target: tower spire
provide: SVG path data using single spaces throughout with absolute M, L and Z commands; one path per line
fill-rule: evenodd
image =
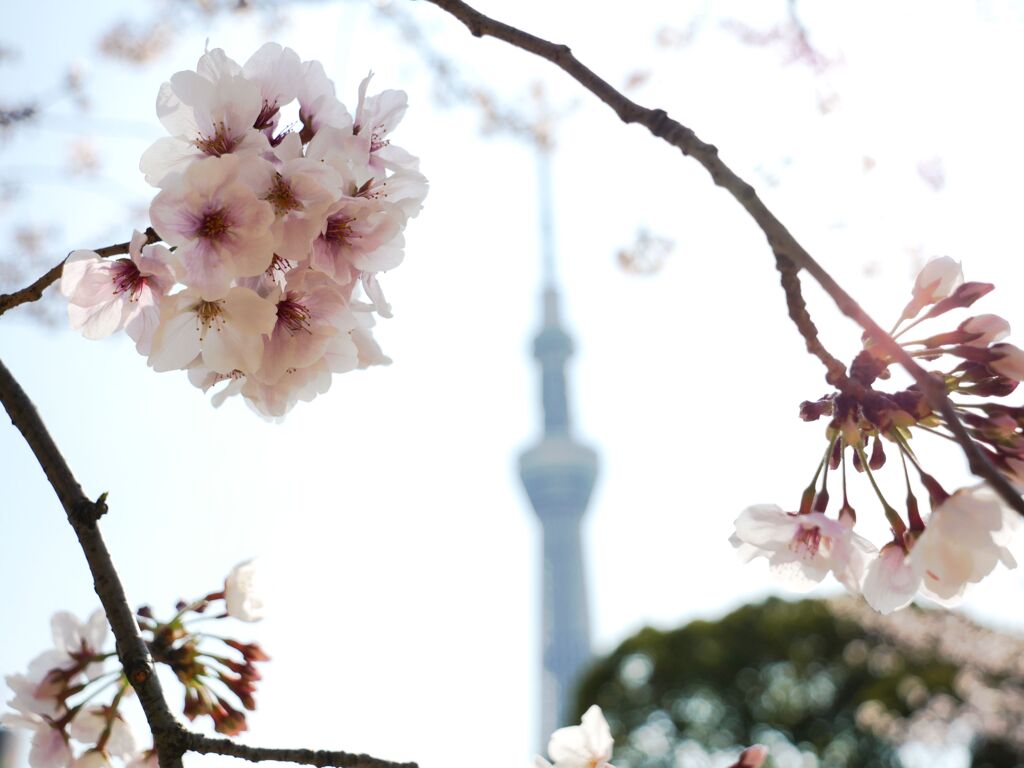
M 543 413 L 543 432 L 537 443 L 520 455 L 520 476 L 543 530 L 543 574 L 541 739 L 545 739 L 569 717 L 578 676 L 590 658 L 589 620 L 580 526 L 597 476 L 597 453 L 572 437 L 566 367 L 574 348 L 570 335 L 562 328 L 555 266 L 549 142 L 542 140 L 537 143 L 542 269 L 542 326 L 533 343 L 533 354 L 541 369 L 541 394 Z

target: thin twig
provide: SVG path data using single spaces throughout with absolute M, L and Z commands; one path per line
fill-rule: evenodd
M 39 300 L 46 288 L 60 278 L 67 256 L 32 283 L 24 288 L 8 294 L 0 294 L 0 315 L 12 308 L 21 304 Z M 129 253 L 129 241 L 97 249 L 93 252 L 104 258 L 111 256 Z M 156 243 L 161 239 L 151 226 L 145 230 L 148 244 Z
M 885 332 L 801 245 L 760 199 L 753 187 L 739 176 L 721 160 L 716 147 L 699 139 L 694 131 L 671 118 L 663 109 L 648 109 L 633 102 L 579 61 L 568 46 L 553 43 L 486 16 L 460 0 L 427 0 L 460 20 L 475 37 L 491 36 L 552 62 L 568 74 L 613 110 L 623 122 L 643 125 L 655 136 L 678 148 L 685 155 L 691 156 L 706 169 L 715 184 L 727 190 L 755 221 L 764 234 L 773 253 L 786 258 L 811 274 L 833 300 L 841 312 L 853 320 L 865 330 L 873 342 L 912 376 L 932 409 L 941 413 L 967 458 L 971 471 L 985 479 L 1012 508 L 1024 517 L 1024 500 L 979 449 L 960 422 L 947 396 L 943 382 L 934 378 Z
M 825 365 L 827 372 L 826 381 L 834 387 L 859 399 L 863 398 L 865 391 L 863 384 L 846 376 L 845 365 L 828 351 L 818 337 L 817 329 L 807 309 L 802 293 L 798 268 L 791 260 L 780 254 L 776 254 L 776 265 L 787 302 L 789 315 L 806 343 L 807 351 L 816 357 Z
M 335 766 L 339 768 L 417 768 L 416 763 L 396 763 L 380 759 L 364 754 L 356 754 L 340 751 L 312 750 L 306 749 L 264 748 L 246 745 L 222 738 L 213 738 L 189 732 L 186 742 L 186 750 L 202 754 L 216 754 L 234 757 L 254 762 L 271 761 L 281 761 L 304 765 L 321 766 Z

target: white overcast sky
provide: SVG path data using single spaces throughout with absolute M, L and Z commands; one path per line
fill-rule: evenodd
M 264 423 L 238 401 L 216 410 L 179 374 L 154 374 L 125 338 L 91 343 L 67 330 L 43 328 L 15 310 L 0 321 L 0 355 L 34 400 L 88 494 L 111 493 L 103 529 L 132 601 L 163 608 L 216 587 L 233 563 L 258 554 L 267 562 L 273 613 L 262 624 L 237 628 L 271 653 L 247 740 L 260 744 L 339 748 L 446 768 L 525 765 L 538 743 L 539 531 L 516 476 L 516 455 L 539 433 L 538 382 L 528 349 L 538 321 L 539 256 L 533 155 L 513 138 L 482 139 L 476 110 L 438 104 L 421 58 L 369 6 L 353 1 L 289 7 L 286 23 L 267 24 L 257 15 L 197 21 L 179 30 L 167 55 L 134 69 L 99 57 L 95 41 L 116 20 L 153 14 L 156 3 L 35 1 L 4 6 L 0 43 L 20 52 L 2 71 L 4 100 L 49 91 L 70 60 L 83 63 L 94 108 L 82 119 L 68 102 L 54 103 L 39 126 L 10 135 L 0 147 L 3 167 L 33 182 L 5 211 L 5 224 L 58 225 L 47 246 L 55 261 L 71 249 L 127 240 L 152 194 L 136 169 L 139 155 L 162 131 L 152 108 L 160 82 L 194 64 L 208 40 L 240 61 L 269 39 L 321 61 L 351 106 L 359 80 L 372 68 L 376 88 L 405 88 L 412 106 L 393 140 L 421 157 L 432 187 L 423 212 L 408 228 L 406 263 L 382 279 L 396 317 L 378 324 L 378 337 L 395 365 L 337 377 L 329 394 L 295 408 L 282 426 Z M 554 163 L 556 238 L 567 317 L 580 349 L 570 373 L 578 433 L 601 452 L 602 470 L 584 530 L 595 647 L 605 653 L 643 625 L 670 627 L 776 593 L 762 567 L 738 565 L 727 540 L 734 517 L 751 502 L 795 505 L 821 451 L 821 427 L 797 419 L 797 403 L 826 393 L 821 371 L 788 324 L 770 252 L 753 224 L 698 166 L 615 116 L 550 66 L 492 40 L 478 40 L 432 5 L 413 3 L 410 12 L 435 46 L 459 62 L 466 77 L 524 104 L 536 79 L 567 110 Z M 1024 69 L 1019 3 L 963 0 L 813 4 L 803 14 L 817 44 L 842 62 L 820 78 L 776 48 L 744 46 L 721 25 L 729 17 L 763 29 L 783 19 L 785 2 L 634 2 L 624 6 L 575 0 L 489 1 L 481 9 L 563 43 L 616 86 L 638 69 L 653 73 L 633 97 L 664 108 L 720 148 L 723 158 L 756 185 L 794 235 L 885 324 L 897 316 L 921 258 L 947 254 L 963 261 L 966 276 L 999 286 L 980 306 L 1024 328 L 1020 179 L 1024 177 L 1019 75 Z M 52 492 L 16 430 L 0 427 L 0 581 L 4 586 L 0 674 L 17 672 L 49 642 L 48 617 L 59 608 L 85 615 L 98 604 L 81 554 Z M 1020 573 L 1000 571 L 967 598 L 967 611 L 1000 626 L 1022 625 Z M 643 226 L 677 244 L 664 270 L 652 278 L 625 274 L 614 256 Z M 79 137 L 94 141 L 103 162 L 102 180 L 62 183 L 69 142 Z M 810 288 L 811 308 L 829 346 L 849 355 L 860 335 Z M 960 457 L 942 445 L 920 449 L 951 488 L 967 480 Z M 658 27 L 686 28 L 699 13 L 705 18 L 690 46 L 672 51 L 654 45 Z M 854 498 L 866 531 L 880 544 L 885 526 L 864 485 Z M 938 193 L 918 173 L 940 157 L 946 184 Z M 828 93 L 838 99 L 827 115 L 817 105 Z

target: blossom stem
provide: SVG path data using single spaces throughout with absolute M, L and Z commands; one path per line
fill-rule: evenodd
M 846 445 L 844 440 L 841 452 L 842 480 L 843 503 L 843 507 L 846 508 L 850 506 L 849 504 L 847 492 L 847 466 L 845 449 Z
M 897 323 L 890 335 L 894 340 L 927 319 L 927 314 L 913 321 L 897 332 L 896 331 L 900 323 Z M 904 346 L 909 344 L 913 344 L 918 342 L 903 342 Z
M 933 428 L 928 427 L 921 424 L 917 424 L 913 426 L 935 435 L 946 439 L 953 442 L 958 442 L 955 437 L 939 431 Z
M 901 536 L 906 530 L 906 525 L 898 513 L 887 501 L 877 483 L 871 470 L 866 456 L 862 446 L 859 445 L 854 447 L 858 454 L 862 465 L 875 492 L 881 503 L 886 517 L 893 529 L 894 533 Z

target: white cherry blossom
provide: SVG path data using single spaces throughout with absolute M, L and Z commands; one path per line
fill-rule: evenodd
M 76 715 L 70 725 L 70 736 L 83 744 L 96 745 L 108 725 L 106 708 L 101 707 L 87 707 Z M 109 755 L 127 760 L 133 757 L 137 751 L 135 738 L 129 726 L 118 711 L 110 724 L 110 731 L 104 748 Z
M 263 104 L 260 84 L 244 77 L 240 67 L 226 56 L 221 49 L 214 49 L 200 58 L 196 71 L 180 71 L 160 88 L 157 100 L 157 115 L 171 136 L 159 139 L 143 154 L 140 165 L 148 183 L 161 187 L 169 174 L 181 171 L 199 157 L 218 157 L 229 154 L 256 155 L 270 151 L 267 137 L 253 127 L 260 116 Z
M 224 592 L 226 605 L 226 611 L 229 616 L 247 622 L 255 622 L 264 618 L 264 603 L 260 595 L 258 585 L 258 568 L 254 559 L 249 559 L 238 564 L 231 570 L 226 579 Z
M 272 264 L 275 242 L 272 229 L 275 219 L 274 208 L 270 203 L 259 199 L 251 188 L 238 179 L 242 160 L 232 156 L 206 158 L 192 163 L 183 174 L 174 175 L 151 203 L 150 214 L 155 228 L 166 241 L 178 247 L 175 255 L 185 271 L 180 280 L 210 299 L 220 298 L 227 292 L 234 278 L 260 275 Z
M 153 339 L 149 363 L 158 372 L 185 368 L 198 361 L 206 368 L 217 373 L 229 374 L 235 371 L 250 372 L 259 368 L 263 352 L 263 334 L 271 334 L 276 322 L 275 305 L 248 288 L 236 286 L 230 289 L 223 298 L 208 301 L 197 291 L 190 289 L 168 297 L 162 304 L 160 324 Z
M 28 759 L 29 765 L 33 768 L 65 768 L 73 763 L 74 757 L 64 733 L 38 714 L 5 713 L 0 716 L 0 724 L 32 732 L 31 744 Z
M 993 314 L 984 314 L 969 318 L 959 325 L 958 330 L 971 334 L 977 334 L 977 336 L 964 343 L 969 346 L 986 347 L 1008 336 L 1010 332 L 1010 324 L 1003 318 Z
M 946 255 L 930 260 L 918 273 L 912 292 L 912 298 L 903 312 L 902 318 L 907 319 L 915 317 L 922 308 L 949 296 L 964 280 L 961 264 Z
M 146 354 L 159 314 L 159 301 L 174 286 L 175 280 L 168 263 L 170 252 L 163 245 L 146 245 L 146 234 L 135 231 L 129 246 L 129 258 L 102 259 L 95 252 L 82 250 L 73 252 L 64 264 L 60 285 L 61 293 L 68 298 L 68 311 L 71 327 L 90 339 L 103 338 L 123 328 L 135 342 L 140 353 Z
M 253 54 L 242 68 L 242 74 L 249 80 L 258 84 L 260 89 L 261 109 L 252 126 L 259 130 L 271 133 L 277 125 L 280 107 L 293 101 L 298 94 L 302 77 L 302 63 L 297 53 L 289 48 L 284 48 L 276 43 L 268 42 Z
M 747 507 L 735 521 L 735 532 L 730 540 L 745 563 L 761 555 L 768 559 L 771 571 L 786 582 L 792 588 L 799 590 L 809 589 L 822 580 L 830 570 L 835 571 L 837 577 L 850 591 L 858 592 L 868 556 L 875 548 L 852 530 L 852 523 L 847 520 L 840 521 L 816 512 L 805 514 L 787 513 L 778 506 L 761 504 Z
M 989 574 L 1000 561 L 1008 568 L 1016 568 L 1016 562 L 1007 547 L 1016 526 L 1016 521 L 997 494 L 985 484 L 959 490 L 935 508 L 926 522 L 926 530 L 916 539 L 909 556 L 910 565 L 921 579 L 921 590 L 927 596 L 943 604 L 956 604 L 968 583 L 976 583 Z
M 593 705 L 583 714 L 580 725 L 561 728 L 555 731 L 550 738 L 548 749 L 549 758 L 554 761 L 553 765 L 539 756 L 535 759 L 537 768 L 614 768 L 610 763 L 613 747 L 613 741 L 609 727 L 598 705 Z
M 868 565 L 862 587 L 864 598 L 873 609 L 885 615 L 910 604 L 916 594 L 921 583 L 921 575 L 914 570 L 907 559 L 907 555 L 902 545 L 892 542 L 883 547 L 878 556 Z

